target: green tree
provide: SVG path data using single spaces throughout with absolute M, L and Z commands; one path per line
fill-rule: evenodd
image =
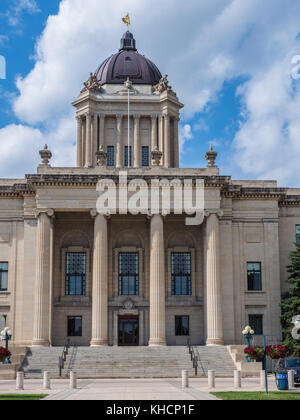
M 283 330 L 283 334 L 284 340 L 283 345 L 287 346 L 288 352 L 288 356 L 293 357 L 300 357 L 300 340 L 295 340 L 292 336 L 292 329 L 295 327 L 292 323 L 293 316 L 300 315 L 300 244 L 296 244 L 296 250 L 290 253 L 290 264 L 287 268 L 287 272 L 290 273 L 289 279 L 286 281 L 290 284 L 289 292 L 283 296 L 282 303 L 281 305 L 282 309 L 281 323 Z

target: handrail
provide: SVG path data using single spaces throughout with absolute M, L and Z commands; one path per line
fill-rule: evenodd
M 193 362 L 193 367 L 195 370 L 195 376 L 198 376 L 198 357 L 195 353 L 194 348 L 191 344 L 189 339 L 187 342 L 187 346 L 189 350 L 189 355 L 190 353 L 192 364 Z
M 60 378 L 62 376 L 62 372 L 64 368 L 64 365 L 66 361 L 66 357 L 67 357 L 70 346 L 70 339 L 67 340 L 67 344 L 63 349 L 62 354 L 59 358 L 59 374 Z

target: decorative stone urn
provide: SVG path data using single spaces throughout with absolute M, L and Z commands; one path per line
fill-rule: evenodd
M 48 150 L 48 147 L 46 143 L 43 150 L 39 151 L 40 157 L 41 155 L 42 162 L 41 166 L 51 166 L 49 165 L 49 161 L 52 157 L 52 154 L 50 150 Z
M 157 147 L 152 151 L 151 155 L 152 153 L 152 158 L 153 166 L 159 166 L 161 162 L 162 156 L 163 156 L 162 152 L 159 151 Z
M 214 151 L 212 146 L 210 146 L 210 148 L 208 152 L 206 153 L 205 158 L 208 162 L 208 167 L 214 167 L 215 165 L 215 161 L 218 155 L 218 153 Z
M 104 145 L 100 145 L 99 149 L 96 153 L 97 158 L 97 162 L 98 166 L 102 166 L 100 167 L 106 166 L 107 160 L 107 154 L 104 149 L 103 146 Z

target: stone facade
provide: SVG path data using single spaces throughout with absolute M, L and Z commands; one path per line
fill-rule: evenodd
M 132 166 L 125 168 L 128 139 L 128 88 L 121 83 L 99 85 L 93 73 L 74 104 L 77 114 L 77 168 L 56 168 L 50 166 L 51 152 L 46 148 L 40 152 L 43 160 L 36 173 L 21 180 L 0 179 L 0 263 L 8 263 L 8 287 L 0 292 L 0 323 L 4 318 L 12 330 L 14 345 L 57 346 L 66 344 L 68 338 L 68 317 L 82 318 L 81 334 L 71 337 L 72 344 L 82 346 L 118 345 L 120 338 L 119 320 L 125 318 L 138 320 L 138 345 L 162 346 L 167 345 L 186 345 L 188 339 L 195 344 L 240 344 L 243 339 L 241 333 L 251 315 L 262 315 L 264 333 L 281 336 L 279 317 L 281 296 L 286 290 L 288 255 L 295 241 L 296 225 L 300 225 L 300 190 L 278 188 L 275 181 L 235 181 L 229 176 L 221 176 L 215 163 L 216 154 L 212 149 L 207 153 L 208 167 L 196 169 L 180 169 L 178 130 L 181 104 L 165 78 L 156 86 L 139 84 L 130 86 L 130 139 Z M 144 215 L 117 214 L 102 216 L 95 211 L 98 195 L 96 189 L 98 180 L 108 178 L 118 181 L 119 171 L 127 169 L 128 181 L 139 177 L 149 185 L 152 180 L 198 179 L 204 180 L 205 192 L 204 198 L 205 216 L 203 223 L 196 226 L 187 226 L 185 222 L 186 215 L 175 214 L 173 200 L 170 214 Z M 132 295 L 120 294 L 119 253 L 135 253 L 138 257 L 138 292 Z M 66 260 L 69 253 L 85 254 L 85 291 L 75 295 L 66 293 Z M 190 259 L 190 292 L 185 294 L 175 293 L 172 287 L 172 269 L 171 258 L 174 253 L 186 253 Z M 260 263 L 262 287 L 259 291 L 248 290 L 247 263 Z M 189 335 L 178 335 L 175 331 L 175 317 L 189 317 Z M 156 160 L 151 161 L 151 152 L 156 152 Z

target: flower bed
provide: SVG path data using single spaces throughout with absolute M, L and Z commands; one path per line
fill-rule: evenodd
M 6 358 L 11 356 L 11 352 L 7 349 L 2 347 L 0 347 L 0 362 L 2 362 L 6 360 Z
M 265 355 L 264 349 L 261 347 L 250 346 L 245 348 L 244 351 L 245 354 L 249 354 L 248 355 L 251 360 L 262 361 Z
M 272 359 L 275 360 L 283 359 L 286 358 L 287 353 L 287 349 L 285 346 L 279 345 L 275 345 L 277 346 L 270 346 L 266 347 L 266 355 Z

